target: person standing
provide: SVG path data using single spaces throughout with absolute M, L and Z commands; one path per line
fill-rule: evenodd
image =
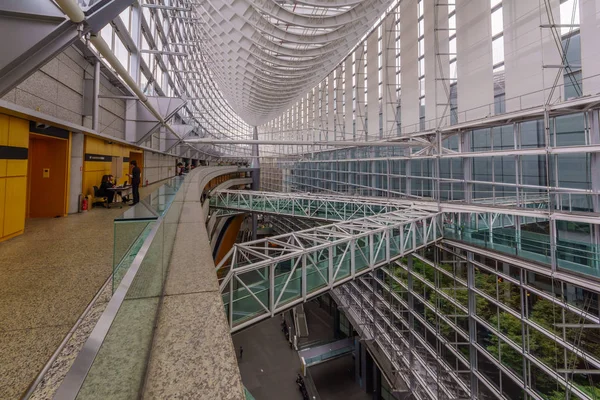
M 137 160 L 131 160 L 129 164 L 133 166 L 132 173 L 127 175 L 131 178 L 132 191 L 133 195 L 133 203 L 130 205 L 136 205 L 139 201 L 139 187 L 141 180 L 141 171 L 137 164 Z
M 243 356 L 243 348 L 244 347 L 240 346 L 239 351 L 240 356 L 240 360 L 242 360 Z

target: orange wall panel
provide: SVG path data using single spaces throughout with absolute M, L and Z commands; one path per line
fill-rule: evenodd
M 223 235 L 219 243 L 217 243 L 218 248 L 216 254 L 215 260 L 215 264 L 218 264 L 222 259 L 229 251 L 233 246 L 236 240 L 242 223 L 245 217 L 244 215 L 238 215 L 240 216 L 233 217 L 233 219 L 228 226 L 226 231 Z
M 59 139 L 45 138 L 43 136 L 31 135 L 29 154 L 29 158 L 31 163 L 29 181 L 30 188 L 29 207 L 28 217 L 50 217 L 63 216 L 65 212 L 67 172 L 68 146 L 68 141 Z M 48 177 L 44 176 L 44 169 L 49 169 Z

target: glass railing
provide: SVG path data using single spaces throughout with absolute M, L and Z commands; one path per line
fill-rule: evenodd
M 444 230 L 444 238 L 464 241 L 482 247 L 520 257 L 536 262 L 551 265 L 553 255 L 549 235 L 521 230 L 518 234 L 514 227 L 509 227 L 480 230 L 452 224 L 446 224 Z M 555 255 L 558 268 L 583 274 L 600 277 L 600 250 L 596 244 L 564 239 L 558 237 L 556 243 L 556 250 Z
M 147 196 L 134 206 L 129 208 L 121 215 L 114 220 L 114 242 L 112 283 L 113 289 L 113 293 L 119 285 L 155 224 L 160 217 L 163 217 L 173 201 L 180 187 L 183 183 L 183 178 L 179 177 L 175 177 L 168 180 L 156 190 Z
M 185 190 L 179 190 L 183 184 L 183 177 L 177 177 L 168 180 L 156 190 L 115 220 L 114 294 L 57 393 L 57 399 L 139 399 L 151 347 L 155 322 L 166 278 L 167 270 L 174 242 Z
M 307 366 L 310 366 L 316 364 L 338 357 L 342 355 L 348 354 L 353 352 L 355 348 L 354 346 L 348 346 L 341 348 L 332 350 L 332 351 L 309 358 L 305 358 L 305 362 Z

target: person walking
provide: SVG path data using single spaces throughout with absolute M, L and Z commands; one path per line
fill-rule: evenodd
M 137 164 L 137 160 L 131 160 L 129 164 L 133 166 L 132 173 L 127 175 L 131 178 L 132 191 L 133 195 L 133 203 L 130 205 L 136 205 L 139 201 L 139 187 L 141 180 L 141 171 Z
M 240 346 L 239 351 L 240 357 L 240 361 L 242 360 L 243 356 L 243 348 L 244 347 Z

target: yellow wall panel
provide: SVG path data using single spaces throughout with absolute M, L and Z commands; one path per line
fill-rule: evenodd
M 6 177 L 7 169 L 7 160 L 0 159 L 0 178 Z
M 0 146 L 6 146 L 8 145 L 8 141 L 9 133 L 8 135 L 9 123 L 9 116 L 2 114 L 0 114 Z
M 27 166 L 28 160 L 5 160 L 7 165 L 6 172 L 6 176 L 10 177 L 23 176 L 27 176 Z
M 6 183 L 6 178 L 0 178 L 0 239 L 4 236 L 3 233 L 4 222 L 5 208 L 5 203 L 6 189 L 5 191 Z
M 5 212 L 3 224 L 3 236 L 11 235 L 23 231 L 25 223 L 26 195 L 27 183 L 27 177 L 12 177 L 4 179 L 6 183 L 5 190 Z
M 8 144 L 9 146 L 20 147 L 28 148 L 29 140 L 29 121 L 14 117 L 10 117 L 9 122 L 9 133 Z
M 116 157 L 129 157 L 131 152 L 135 152 L 143 154 L 143 152 L 126 145 L 115 143 L 110 145 L 105 139 L 98 139 L 90 136 L 86 136 L 85 147 L 85 154 L 109 155 Z M 102 175 L 107 175 L 112 173 L 112 164 L 109 162 L 89 161 L 85 161 L 83 169 L 83 193 L 91 193 L 93 185 L 100 186 Z M 128 179 L 127 175 L 130 169 L 128 162 L 123 162 L 122 175 L 118 183 L 121 183 Z

